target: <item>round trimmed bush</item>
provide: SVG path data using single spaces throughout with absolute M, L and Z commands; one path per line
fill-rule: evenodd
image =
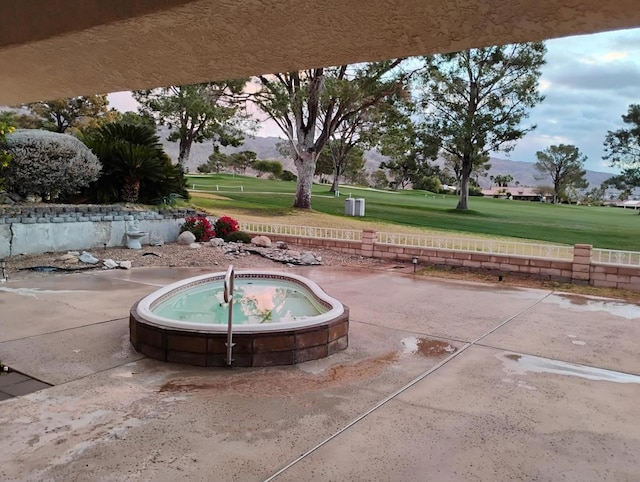
M 21 129 L 6 136 L 6 146 L 11 158 L 6 174 L 6 184 L 9 191 L 25 196 L 32 194 L 41 196 L 43 200 L 55 201 L 65 196 L 75 194 L 98 178 L 101 170 L 101 163 L 86 145 L 73 136 L 46 131 Z

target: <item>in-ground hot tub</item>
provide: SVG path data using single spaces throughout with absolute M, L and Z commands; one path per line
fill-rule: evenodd
M 348 309 L 337 300 L 329 296 L 314 282 L 298 275 L 264 271 L 245 271 L 235 273 L 235 289 L 233 295 L 233 366 L 265 366 L 294 364 L 325 357 L 348 347 Z M 135 349 L 149 357 L 164 361 L 206 366 L 227 366 L 227 332 L 228 306 L 224 301 L 224 273 L 220 272 L 186 279 L 166 286 L 142 299 L 132 307 L 130 314 L 130 340 Z

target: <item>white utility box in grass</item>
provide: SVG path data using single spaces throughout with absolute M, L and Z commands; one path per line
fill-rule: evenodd
M 365 199 L 363 198 L 356 198 L 355 201 L 354 216 L 361 217 L 365 216 Z
M 353 198 L 347 198 L 349 199 L 345 199 L 345 215 L 348 216 L 355 216 L 355 199 Z

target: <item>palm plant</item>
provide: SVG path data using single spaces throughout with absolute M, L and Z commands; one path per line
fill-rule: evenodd
M 96 200 L 104 203 L 120 201 L 129 202 L 150 202 L 174 192 L 184 196 L 186 182 L 180 169 L 172 164 L 170 159 L 164 152 L 153 126 L 123 122 L 116 122 L 103 125 L 93 131 L 87 133 L 84 138 L 85 142 L 94 152 L 103 164 L 103 175 L 90 189 L 91 193 Z

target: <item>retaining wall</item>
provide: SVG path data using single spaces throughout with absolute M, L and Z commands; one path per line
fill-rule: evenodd
M 88 250 L 92 248 L 126 246 L 126 232 L 135 229 L 148 233 L 141 241 L 147 245 L 152 236 L 159 235 L 166 242 L 176 242 L 180 227 L 186 216 L 205 216 L 192 209 L 172 209 L 153 211 L 138 211 L 124 208 L 120 205 L 104 206 L 81 205 L 77 206 L 0 206 L 0 258 L 23 254 L 36 254 L 69 250 Z M 542 279 L 624 289 L 640 292 L 640 267 L 608 264 L 591 262 L 591 245 L 578 244 L 573 247 L 573 260 L 542 259 L 522 256 L 491 254 L 458 250 L 449 250 L 381 244 L 376 242 L 376 231 L 363 229 L 361 241 L 311 238 L 299 236 L 268 234 L 272 241 L 281 241 L 302 246 L 326 248 L 353 255 L 409 262 L 417 256 L 420 265 L 452 266 L 473 270 L 486 270 L 499 273 L 515 273 Z
M 120 205 L 100 206 L 81 205 L 79 206 L 14 206 L 0 207 L 0 258 L 19 254 L 35 254 L 68 250 L 87 250 L 98 247 L 126 246 L 126 232 L 137 229 L 148 234 L 141 240 L 143 244 L 149 243 L 150 236 L 160 235 L 165 242 L 175 242 L 179 234 L 179 229 L 186 216 L 199 215 L 194 209 L 186 209 L 150 211 L 138 211 L 124 208 Z
M 578 244 L 573 247 L 573 260 L 544 259 L 522 256 L 492 254 L 454 250 L 434 249 L 382 244 L 376 243 L 376 232 L 372 230 L 362 230 L 362 241 L 346 241 L 310 238 L 273 234 L 267 235 L 274 241 L 281 241 L 311 247 L 321 247 L 356 255 L 398 261 L 411 262 L 413 257 L 417 257 L 420 265 L 452 266 L 472 270 L 484 270 L 502 274 L 514 273 L 539 279 L 590 285 L 600 287 L 611 287 L 640 292 L 640 267 L 611 265 L 591 262 L 592 245 Z

